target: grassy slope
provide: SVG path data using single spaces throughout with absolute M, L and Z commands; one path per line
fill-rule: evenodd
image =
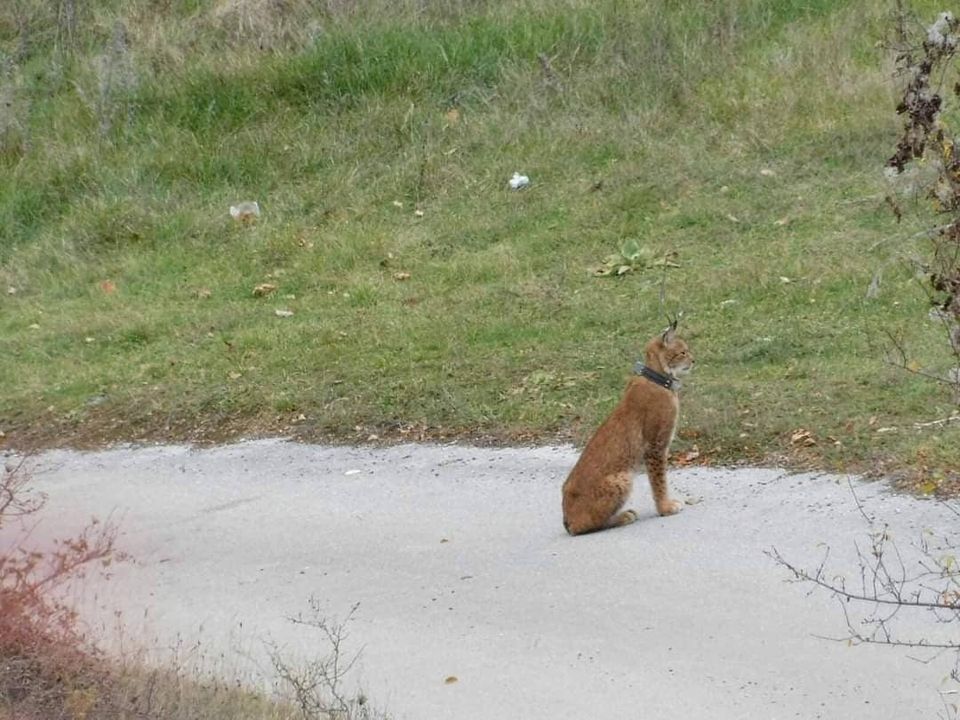
M 666 278 L 667 308 L 682 308 L 699 364 L 685 394 L 679 451 L 698 445 L 703 458 L 724 461 L 788 458 L 829 467 L 901 468 L 934 481 L 960 461 L 960 429 L 913 431 L 912 423 L 946 416 L 952 408 L 942 389 L 883 365 L 884 330 L 904 331 L 923 366 L 940 369 L 935 328 L 924 323 L 926 301 L 898 255 L 910 249 L 885 239 L 910 236 L 923 218 L 892 222 L 880 171 L 897 135 L 888 65 L 874 45 L 884 32 L 886 3 L 734 0 L 692 10 L 676 2 L 423 3 L 424 10 L 359 3 L 317 18 L 268 16 L 247 0 L 242 15 L 195 10 L 196 2 L 169 2 L 158 18 L 148 2 L 125 3 L 130 55 L 113 63 L 116 79 L 128 62 L 137 84 L 102 101 L 95 60 L 108 46 L 119 3 L 103 3 L 80 18 L 70 52 L 58 45 L 55 20 L 25 1 L 33 50 L 10 79 L 19 123 L 0 158 L 0 280 L 17 291 L 0 299 L 0 428 L 49 441 L 216 437 L 259 430 L 354 438 L 403 432 L 525 438 L 570 434 L 581 440 L 608 411 L 647 336 L 662 326 L 659 270 L 598 279 L 590 271 L 630 236 L 657 253 L 677 251 L 680 266 Z M 231 222 L 226 208 L 243 199 L 259 199 L 265 214 L 249 228 Z M 12 53 L 19 43 L 14 14 L 0 15 L 0 47 Z M 531 189 L 510 193 L 505 182 L 516 169 L 532 176 Z M 801 450 L 789 442 L 797 428 L 810 429 L 818 444 Z M 883 268 L 882 294 L 868 302 L 863 293 L 877 268 Z M 267 299 L 250 292 L 261 281 L 280 287 Z

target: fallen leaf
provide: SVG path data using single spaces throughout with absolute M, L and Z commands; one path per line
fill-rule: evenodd
M 196 293 L 197 298 L 202 299 L 209 299 L 212 295 L 212 291 L 208 288 L 200 288 Z
M 445 678 L 444 683 L 448 685 L 453 684 L 458 682 L 458 678 L 452 675 Z
M 760 172 L 761 176 L 768 177 L 774 176 L 775 172 L 771 169 L 767 168 L 764 168 L 760 170 Z
M 277 290 L 277 285 L 270 283 L 262 283 L 254 286 L 252 293 L 255 297 L 265 297 Z
M 780 227 L 787 225 L 789 222 L 789 218 L 785 217 L 784 217 L 774 221 L 774 225 L 777 226 L 782 226 Z
M 404 281 L 410 279 L 411 275 L 409 272 L 405 272 L 401 271 L 402 272 L 397 272 L 393 274 L 393 278 L 398 281 Z
M 40 325 L 36 323 L 32 323 L 34 324 L 28 325 L 29 329 L 38 330 L 40 329 Z
M 793 282 L 791 278 L 784 276 L 780 276 L 779 279 L 783 284 L 789 284 Z
M 738 223 L 741 221 L 737 217 L 731 214 L 727 214 L 726 217 L 729 220 L 734 223 Z
M 916 360 L 911 360 L 906 364 L 906 368 L 912 372 L 918 372 L 922 367 L 921 363 Z
M 283 309 L 275 309 L 275 315 L 282 318 L 291 317 L 294 315 L 294 312 L 289 310 Z
M 793 432 L 791 436 L 791 444 L 806 447 L 813 446 L 817 444 L 815 439 L 810 431 L 801 428 Z
M 228 374 L 228 377 L 232 380 L 236 380 L 242 377 L 242 373 L 234 371 L 233 371 Z
M 116 287 L 115 283 L 111 280 L 104 280 L 99 283 L 100 290 L 106 294 L 111 294 L 116 291 Z
M 460 120 L 460 111 L 455 107 L 448 110 L 445 114 L 446 119 L 448 124 L 452 126 L 458 124 Z
M 676 462 L 679 465 L 687 465 L 697 460 L 700 456 L 700 452 L 698 446 L 694 445 L 692 449 L 677 457 Z
M 916 490 L 922 494 L 929 495 L 934 493 L 938 488 L 938 484 L 934 481 L 930 480 L 926 480 L 916 486 Z

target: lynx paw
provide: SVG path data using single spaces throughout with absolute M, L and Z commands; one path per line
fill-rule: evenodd
M 683 502 L 676 500 L 668 500 L 659 505 L 657 509 L 659 514 L 662 516 L 667 516 L 676 514 L 683 510 L 684 505 Z
M 621 527 L 633 523 L 639 518 L 637 514 L 633 509 L 628 509 L 618 514 L 609 522 L 608 527 Z

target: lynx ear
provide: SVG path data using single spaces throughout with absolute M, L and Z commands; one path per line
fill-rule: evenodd
M 672 318 L 667 314 L 669 325 L 662 333 L 661 338 L 664 343 L 669 343 L 674 340 L 678 323 L 679 322 L 680 314 Z

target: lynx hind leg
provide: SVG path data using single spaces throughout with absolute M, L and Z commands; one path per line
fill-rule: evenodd
M 645 462 L 653 496 L 657 511 L 662 517 L 675 514 L 683 510 L 683 502 L 670 498 L 666 476 L 666 452 L 660 451 L 650 451 L 645 456 Z
M 629 473 L 620 473 L 604 477 L 592 491 L 564 497 L 564 525 L 570 535 L 578 535 L 629 524 L 637 520 L 637 514 L 632 510 L 620 511 L 629 496 L 631 488 L 631 478 Z

